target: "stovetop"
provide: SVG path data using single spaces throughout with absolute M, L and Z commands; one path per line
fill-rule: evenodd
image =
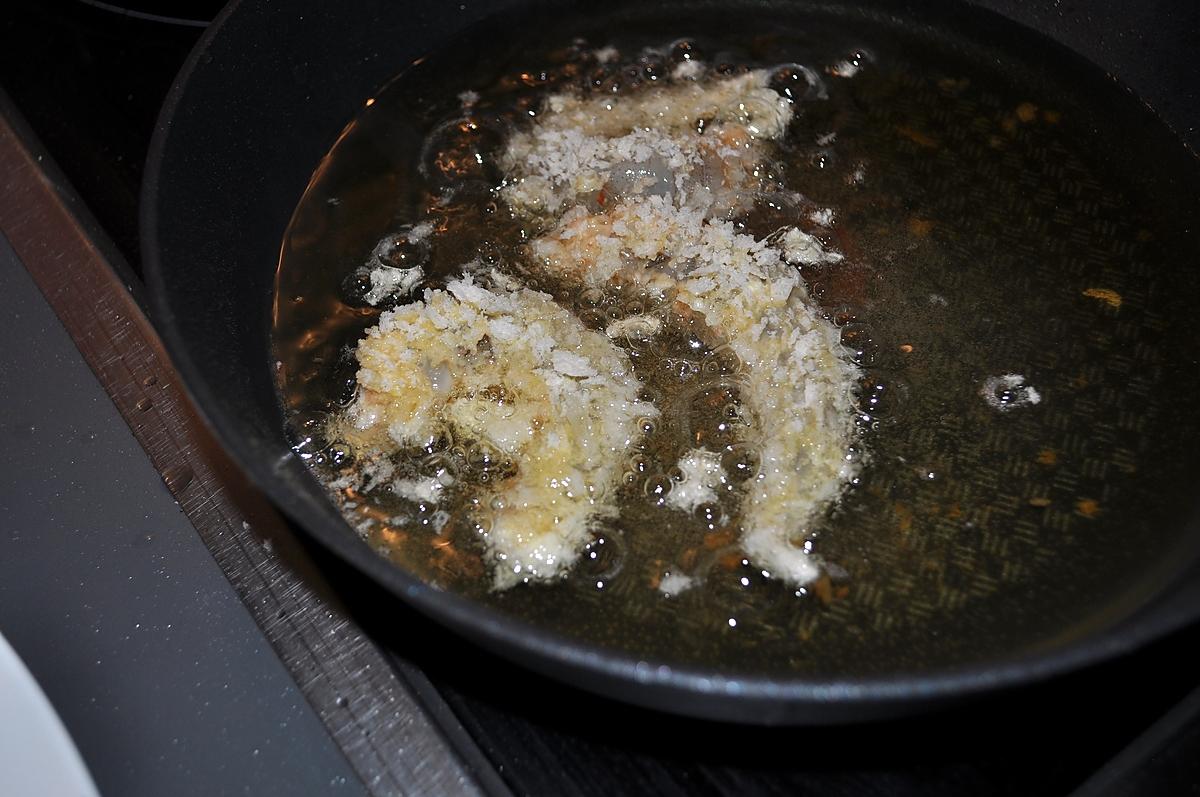
M 1200 792 L 1200 677 L 1194 663 L 1200 629 L 1188 629 L 1133 655 L 1067 678 L 926 717 L 838 728 L 748 729 L 665 716 L 624 706 L 549 682 L 482 653 L 409 612 L 353 588 L 353 576 L 335 563 L 324 563 L 325 577 L 348 598 L 346 610 L 402 677 L 428 690 L 426 706 L 435 719 L 467 734 L 489 772 L 481 780 L 484 790 L 530 794 L 932 794 L 1064 794 L 1081 787 L 1092 793 L 1173 794 Z M 102 3 L 58 2 L 18 6 L 0 24 L 0 84 L 134 273 L 139 274 L 137 211 L 142 167 L 159 107 L 175 73 L 217 9 L 214 3 L 175 4 L 170 18 L 149 6 L 125 11 Z M 368 782 L 367 791 L 386 794 L 389 789 Z

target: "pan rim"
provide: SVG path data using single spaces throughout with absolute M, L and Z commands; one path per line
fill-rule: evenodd
M 194 407 L 235 462 L 304 535 L 425 616 L 501 656 L 569 684 L 619 700 L 684 715 L 756 725 L 834 724 L 910 714 L 954 701 L 1038 683 L 1124 655 L 1185 626 L 1193 619 L 1183 611 L 1165 611 L 1149 618 L 1138 618 L 1143 606 L 1136 607 L 1101 630 L 1064 643 L 1051 642 L 1043 649 L 1011 657 L 928 671 L 840 679 L 769 676 L 726 676 L 697 669 L 656 664 L 616 651 L 576 641 L 456 595 L 437 590 L 376 554 L 343 526 L 303 513 L 277 472 L 236 433 L 176 321 L 160 245 L 159 189 L 174 118 L 186 99 L 189 84 L 215 38 L 244 4 L 241 0 L 232 0 L 202 35 L 173 82 L 154 127 L 142 183 L 139 207 L 141 253 L 152 317 Z M 1025 27 L 989 10 L 981 9 L 1003 25 Z M 1179 572 L 1155 598 L 1168 594 L 1186 572 Z M 1052 42 L 1044 33 L 1033 31 L 1040 38 Z

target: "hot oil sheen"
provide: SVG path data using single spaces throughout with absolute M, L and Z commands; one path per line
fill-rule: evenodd
M 701 10 L 682 18 L 646 10 L 616 29 L 586 15 L 529 29 L 480 32 L 410 68 L 369 99 L 321 163 L 292 220 L 279 263 L 274 336 L 281 400 L 297 450 L 323 483 L 354 472 L 357 452 L 327 434 L 328 419 L 354 396 L 354 346 L 385 308 L 364 304 L 361 267 L 381 240 L 391 240 L 395 259 L 424 262 L 422 289 L 443 287 L 467 262 L 494 267 L 552 295 L 591 328 L 652 311 L 672 320 L 652 343 L 625 347 L 647 398 L 660 407 L 617 483 L 621 517 L 599 529 L 569 578 L 493 592 L 470 502 L 514 466 L 467 441 L 445 439 L 412 454 L 417 468 L 451 468 L 460 486 L 439 506 L 410 502 L 382 490 L 339 490 L 331 496 L 372 547 L 421 579 L 568 637 L 671 666 L 766 674 L 859 675 L 962 665 L 1010 651 L 1013 643 L 1085 632 L 1082 618 L 1126 613 L 1158 585 L 1183 542 L 1189 482 L 1197 464 L 1193 445 L 1196 342 L 1177 328 L 1196 303 L 1196 242 L 1185 219 L 1195 207 L 1195 167 L 1180 180 L 1152 147 L 1129 146 L 1131 131 L 1145 130 L 1147 111 L 1095 71 L 1039 43 L 987 39 L 985 18 L 973 27 L 907 25 L 886 15 L 851 10 L 727 15 Z M 662 507 L 680 451 L 703 443 L 723 449 L 732 484 L 756 468 L 755 434 L 738 397 L 739 362 L 722 342 L 644 293 L 569 288 L 522 273 L 523 245 L 541 231 L 517 220 L 497 196 L 496 153 L 550 93 L 573 90 L 633 93 L 686 57 L 723 70 L 772 68 L 779 90 L 795 90 L 795 117 L 771 164 L 784 184 L 836 213 L 828 240 L 846 259 L 801 270 L 810 295 L 840 331 L 845 354 L 864 369 L 855 419 L 860 435 L 846 456 L 864 458 L 862 474 L 806 538 L 825 566 L 822 578 L 800 589 L 772 578 L 738 549 L 736 488 L 689 515 Z M 791 222 L 794 208 L 762 203 L 735 221 L 758 237 Z M 665 597 L 661 577 L 674 568 L 704 576 L 693 588 Z M 799 65 L 820 73 L 826 97 L 795 89 Z M 436 226 L 428 243 L 408 241 L 404 232 L 423 220 Z M 590 54 L 609 45 L 621 52 L 616 62 L 602 65 Z M 991 378 L 1020 374 L 1021 386 L 996 388 Z M 479 95 L 466 114 L 460 94 Z

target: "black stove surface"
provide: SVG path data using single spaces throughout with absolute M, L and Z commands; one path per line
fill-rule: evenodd
M 1043 685 L 923 718 L 828 729 L 745 729 L 664 716 L 620 705 L 554 684 L 481 653 L 391 602 L 384 608 L 368 594 L 349 601 L 354 616 L 380 645 L 417 662 L 513 792 L 524 794 L 932 794 L 1065 794 L 1082 786 L 1096 794 L 1200 794 L 1200 670 L 1196 666 L 1200 629 L 1192 628 L 1113 663 Z M 138 196 L 143 164 L 159 106 L 181 64 L 217 9 L 214 3 L 173 4 L 171 15 L 149 6 L 124 10 L 99 3 L 21 3 L 0 22 L 0 83 L 128 262 L 138 271 Z M 349 595 L 361 595 L 350 574 L 331 562 L 329 577 Z

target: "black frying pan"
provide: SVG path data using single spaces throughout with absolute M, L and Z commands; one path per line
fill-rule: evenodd
M 1200 530 L 1188 509 L 1148 566 L 1115 589 L 1116 597 L 1053 633 L 1022 638 L 1022 618 L 1011 618 L 1007 649 L 958 666 L 912 665 L 780 676 L 676 667 L 663 669 L 611 649 L 582 644 L 465 599 L 430 588 L 376 555 L 352 533 L 290 448 L 273 382 L 269 339 L 275 268 L 284 231 L 314 168 L 366 97 L 414 60 L 470 28 L 486 38 L 506 30 L 486 21 L 518 4 L 494 2 L 430 6 L 368 2 L 334 6 L 314 1 L 280 4 L 233 3 L 204 37 L 170 94 L 152 146 L 143 199 L 144 260 L 159 325 L 196 401 L 246 472 L 316 541 L 406 602 L 488 648 L 562 680 L 621 699 L 687 714 L 759 723 L 823 723 L 896 714 L 990 690 L 1041 680 L 1133 649 L 1200 616 L 1197 558 Z M 1195 181 L 1196 161 L 1169 129 L 1117 87 L 1098 88 L 1096 69 L 1062 48 L 994 14 L 953 4 L 920 5 L 864 3 L 873 19 L 1000 52 L 1017 52 L 1026 65 L 1051 64 L 1068 84 L 1073 78 L 1123 104 L 1118 128 L 1140 151 L 1153 151 L 1163 180 Z M 1182 64 L 1189 56 L 1183 31 L 1196 20 L 1165 13 L 1149 21 L 1171 31 L 1155 50 L 1107 50 L 1094 43 L 1099 31 L 1050 19 L 1057 34 L 1129 70 L 1183 126 L 1195 115 L 1180 73 L 1158 62 Z M 1177 487 L 1198 470 L 1193 459 L 1181 454 L 1170 501 L 1191 506 Z M 1189 344 L 1176 347 L 1168 371 L 1194 367 L 1190 332 L 1183 333 Z M 616 4 L 605 12 L 625 24 L 648 7 Z M 728 4 L 791 13 L 805 4 Z M 1180 218 L 1195 220 L 1199 182 L 1189 205 L 1172 209 Z M 1194 449 L 1191 425 L 1183 424 L 1181 450 Z

